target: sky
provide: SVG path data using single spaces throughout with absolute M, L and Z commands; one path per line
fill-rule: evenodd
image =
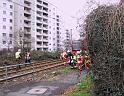
M 117 2 L 121 1 L 119 0 L 46 0 L 48 1 L 52 3 L 52 4 L 56 6 L 62 11 L 65 23 L 65 27 L 67 28 L 74 29 L 76 31 L 77 22 L 77 18 L 81 16 L 86 16 L 89 12 L 89 10 L 92 10 L 93 7 L 94 9 L 97 4 L 117 4 Z M 76 35 L 75 37 L 77 37 Z

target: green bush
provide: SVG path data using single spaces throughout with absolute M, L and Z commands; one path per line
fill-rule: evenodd
M 123 77 L 124 63 L 124 23 L 124 7 L 122 6 L 99 6 L 98 8 L 94 10 L 87 16 L 85 28 L 87 35 L 89 51 L 91 55 L 93 63 L 94 84 L 94 91 L 96 95 L 97 96 L 123 96 L 124 92 L 124 81 Z

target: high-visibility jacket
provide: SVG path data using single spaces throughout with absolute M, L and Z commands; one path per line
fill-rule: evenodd
M 67 59 L 67 53 L 65 52 L 63 52 L 62 57 L 65 59 Z
M 20 52 L 16 52 L 15 55 L 16 60 L 17 59 L 21 58 L 20 54 L 22 53 Z
M 81 63 L 80 64 L 82 63 L 82 59 L 80 55 L 78 55 L 77 58 L 77 63 Z

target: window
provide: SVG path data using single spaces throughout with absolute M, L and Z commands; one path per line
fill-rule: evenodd
M 3 29 L 6 29 L 6 26 L 4 24 Z
M 3 11 L 3 14 L 6 14 L 6 11 Z
M 10 19 L 10 23 L 12 23 L 12 19 Z
M 13 0 L 8 0 L 9 2 Z
M 3 41 L 3 44 L 6 44 L 6 41 Z
M 3 21 L 6 22 L 6 18 L 3 18 Z
M 11 4 L 10 6 L 11 10 L 13 7 Z
M 3 7 L 6 7 L 6 3 L 3 3 Z
M 2 33 L 3 35 L 4 38 L 6 35 L 6 33 Z
M 12 26 L 10 26 L 10 30 L 12 30 Z
M 10 13 L 11 17 L 13 14 L 11 11 Z
M 12 41 L 10 41 L 9 44 L 12 44 Z
M 9 37 L 12 37 L 14 35 L 10 34 L 9 33 Z

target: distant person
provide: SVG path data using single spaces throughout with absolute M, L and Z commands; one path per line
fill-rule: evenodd
M 31 63 L 31 56 L 30 52 L 26 52 L 25 57 L 25 63 Z
M 21 62 L 21 49 L 17 49 L 19 50 L 15 53 L 15 57 L 17 64 L 20 64 Z M 20 66 L 17 66 L 17 69 L 20 69 Z

